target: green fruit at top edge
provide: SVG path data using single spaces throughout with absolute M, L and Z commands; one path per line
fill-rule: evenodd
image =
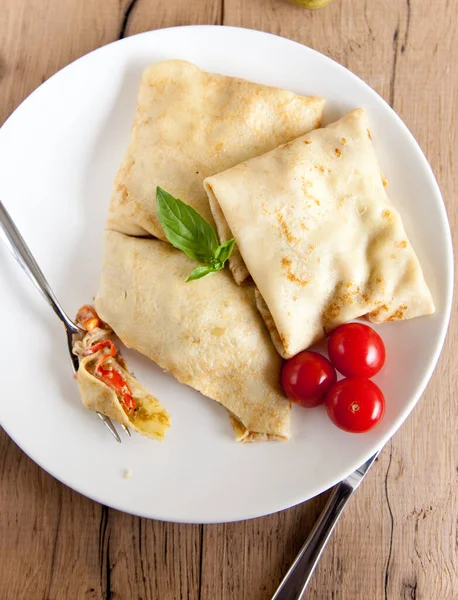
M 308 9 L 313 10 L 319 9 L 324 7 L 331 3 L 334 0 L 289 0 L 290 2 L 300 6 Z

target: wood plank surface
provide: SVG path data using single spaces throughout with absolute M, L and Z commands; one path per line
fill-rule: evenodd
M 0 124 L 25 97 L 57 70 L 92 49 L 127 35 L 168 26 L 202 23 L 235 25 L 273 32 L 304 43 L 337 60 L 364 79 L 395 108 L 422 146 L 442 188 L 454 236 L 458 233 L 458 176 L 453 159 L 458 153 L 456 105 L 457 101 L 458 10 L 455 0 L 434 3 L 426 0 L 338 0 L 323 10 L 311 12 L 279 0 L 2 0 L 0 11 Z M 116 599 L 169 600 L 268 600 L 323 507 L 327 494 L 285 512 L 241 523 L 205 526 L 168 524 L 129 516 L 99 505 L 64 487 L 34 464 L 2 431 L 0 435 L 0 600 Z M 440 363 L 418 407 L 385 449 L 344 514 L 322 558 L 306 594 L 307 600 L 453 600 L 458 598 L 458 438 L 457 362 L 458 324 L 454 314 Z

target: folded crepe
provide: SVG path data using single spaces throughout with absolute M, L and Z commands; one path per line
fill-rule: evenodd
M 167 240 L 157 216 L 155 193 L 158 185 L 194 208 L 212 224 L 212 217 L 203 185 L 205 177 L 229 168 L 247 159 L 264 153 L 319 126 L 325 100 L 299 96 L 291 92 L 250 82 L 245 80 L 206 72 L 186 61 L 170 60 L 151 65 L 143 74 L 138 97 L 138 104 L 130 142 L 124 160 L 116 177 L 109 212 L 107 228 L 135 236 L 153 236 Z M 231 260 L 234 269 L 241 260 L 236 249 Z
M 160 440 L 164 439 L 166 432 L 170 425 L 170 417 L 159 401 L 142 386 L 129 370 L 123 358 L 113 343 L 113 330 L 105 323 L 101 322 L 92 307 L 84 306 L 78 313 L 77 320 L 88 332 L 74 343 L 73 352 L 79 357 L 79 366 L 76 377 L 82 401 L 86 408 L 101 413 L 141 434 L 151 438 Z M 83 313 L 91 318 L 78 319 Z
M 195 265 L 186 255 L 160 240 L 135 238 L 107 230 L 105 236 L 103 269 L 100 287 L 95 302 L 97 312 L 104 321 L 108 322 L 125 345 L 140 352 L 171 373 L 182 383 L 189 385 L 225 406 L 230 412 L 237 440 L 244 441 L 287 439 L 289 435 L 290 403 L 283 394 L 280 385 L 281 360 L 272 344 L 268 333 L 256 308 L 253 287 L 238 287 L 227 269 L 200 280 L 186 283 L 186 278 Z
M 258 288 L 257 304 L 281 356 L 290 357 L 319 340 L 338 325 L 366 314 L 372 322 L 413 318 L 434 312 L 434 304 L 416 255 L 407 237 L 400 215 L 388 199 L 371 139 L 367 118 L 363 109 L 357 109 L 328 127 L 314 131 L 265 154 L 204 180 L 221 241 L 234 236 L 248 271 Z

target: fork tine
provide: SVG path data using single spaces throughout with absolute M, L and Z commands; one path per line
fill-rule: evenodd
M 122 423 L 122 427 L 126 433 L 127 433 L 129 437 L 131 437 L 131 433 L 128 427 L 123 424 Z
M 98 417 L 100 418 L 112 435 L 117 442 L 121 443 L 121 440 L 119 435 L 117 431 L 110 418 L 98 412 L 97 413 Z

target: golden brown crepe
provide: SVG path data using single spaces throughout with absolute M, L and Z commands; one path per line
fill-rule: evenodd
M 113 331 L 104 323 L 89 332 L 74 344 L 73 351 L 79 358 L 79 367 L 76 376 L 82 401 L 86 408 L 101 413 L 141 434 L 151 438 L 160 440 L 164 439 L 166 432 L 170 425 L 170 417 L 159 401 L 146 390 L 130 372 L 121 354 L 117 350 L 115 356 L 107 356 L 108 347 L 104 347 L 93 351 L 100 346 L 100 342 L 111 342 Z M 132 397 L 132 408 L 128 409 L 121 395 L 116 392 L 112 387 L 100 378 L 100 370 L 96 369 L 101 358 L 105 372 L 116 372 L 120 374 L 125 385 L 124 392 L 131 393 Z
M 237 286 L 228 270 L 219 271 L 201 280 L 186 283 L 186 278 L 195 265 L 184 253 L 159 240 L 135 238 L 107 230 L 105 237 L 102 279 L 95 303 L 98 314 L 104 321 L 108 322 L 125 345 L 140 352 L 174 375 L 177 379 L 219 402 L 230 411 L 237 439 L 244 442 L 265 439 L 285 439 L 289 438 L 290 403 L 283 395 L 280 385 L 281 360 L 274 348 L 263 322 L 256 308 L 253 288 Z
M 265 154 L 204 180 L 221 241 L 234 236 L 248 271 L 258 288 L 257 304 L 281 356 L 290 357 L 319 340 L 338 325 L 364 315 L 374 322 L 412 318 L 434 312 L 434 304 L 416 255 L 407 237 L 400 215 L 387 197 L 369 131 L 367 118 L 363 109 L 358 109 L 326 128 L 316 130 Z
M 160 186 L 193 207 L 212 224 L 212 217 L 203 185 L 205 177 L 229 168 L 247 159 L 272 149 L 319 126 L 324 103 L 323 99 L 299 96 L 291 92 L 231 77 L 205 72 L 189 62 L 178 60 L 169 60 L 152 65 L 144 72 L 138 96 L 138 105 L 129 146 L 115 181 L 107 225 L 109 229 L 137 236 L 153 236 L 167 240 L 157 217 L 156 202 L 156 187 Z M 231 265 L 235 270 L 240 259 L 236 248 L 231 258 Z

